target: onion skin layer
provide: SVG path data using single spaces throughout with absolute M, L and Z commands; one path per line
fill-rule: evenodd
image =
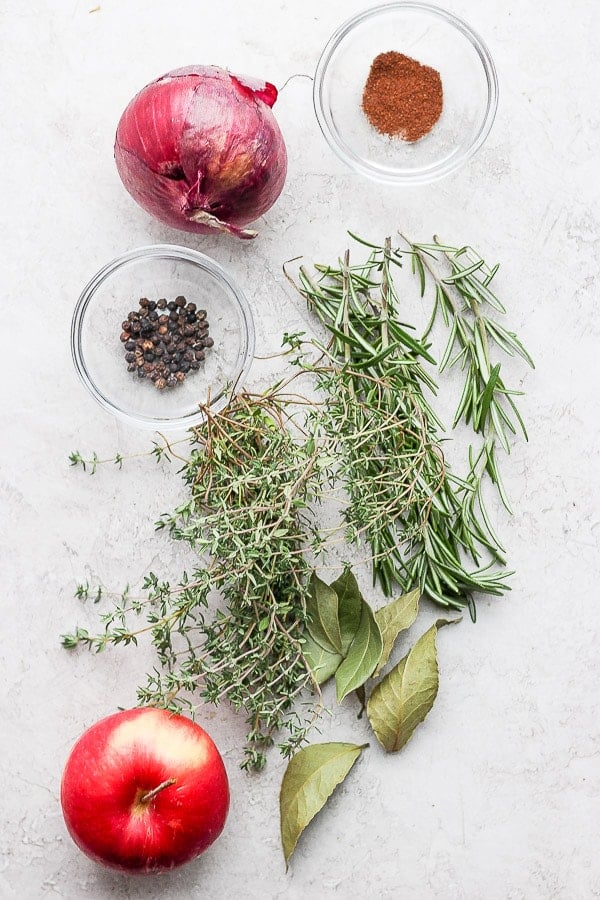
M 272 84 L 243 76 L 237 76 L 217 67 L 191 66 L 167 73 L 142 89 L 127 106 L 118 124 L 115 143 L 115 160 L 123 185 L 140 206 L 164 224 L 189 232 L 204 234 L 227 232 L 243 238 L 255 237 L 256 232 L 243 227 L 266 212 L 282 192 L 287 171 L 287 155 L 284 140 L 271 108 L 277 97 L 277 90 Z

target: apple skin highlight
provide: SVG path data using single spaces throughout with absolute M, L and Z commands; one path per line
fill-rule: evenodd
M 185 717 L 155 708 L 140 708 L 116 713 L 101 720 L 85 731 L 74 745 L 64 769 L 61 786 L 61 803 L 67 829 L 78 847 L 96 862 L 128 873 L 155 873 L 167 871 L 190 861 L 206 850 L 223 830 L 229 807 L 229 785 L 223 761 L 213 741 L 201 727 Z

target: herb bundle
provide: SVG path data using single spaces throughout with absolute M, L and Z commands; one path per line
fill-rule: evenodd
M 158 522 L 156 527 L 168 529 L 172 538 L 189 543 L 198 554 L 200 565 L 192 574 L 184 573 L 177 587 L 150 573 L 145 582 L 146 597 L 133 602 L 128 595 L 104 619 L 105 632 L 94 637 L 80 629 L 62 640 L 68 647 L 80 643 L 98 651 L 110 644 L 137 643 L 139 633 L 150 630 L 161 668 L 149 674 L 146 685 L 138 689 L 138 700 L 144 704 L 193 712 L 192 695 L 215 705 L 224 700 L 245 711 L 249 722 L 245 766 L 261 769 L 274 732 L 288 731 L 280 746 L 287 756 L 304 740 L 314 709 L 302 720 L 293 707 L 313 678 L 303 657 L 301 639 L 304 630 L 308 569 L 305 553 L 317 539 L 304 509 L 319 495 L 320 465 L 315 445 L 294 439 L 276 397 L 251 397 L 241 393 L 225 412 L 208 416 L 204 429 L 192 432 L 191 451 L 181 473 L 187 488 L 187 500 Z M 209 599 L 218 590 L 227 608 L 209 612 Z M 148 627 L 133 628 L 129 616 L 144 613 Z
M 476 594 L 499 594 L 508 589 L 504 553 L 483 503 L 482 480 L 489 476 L 507 505 L 496 462 L 498 445 L 508 450 L 508 435 L 522 423 L 513 398 L 517 392 L 506 389 L 489 346 L 530 359 L 515 336 L 490 318 L 485 307 L 503 310 L 489 286 L 497 268 L 489 269 L 471 250 L 433 243 L 394 248 L 388 238 L 382 246 L 368 244 L 368 259 L 356 264 L 347 252 L 335 266 L 316 265 L 314 275 L 301 266 L 298 287 L 326 332 L 325 341 L 296 334 L 283 337 L 292 371 L 262 395 L 238 394 L 223 413 L 206 411 L 206 423 L 190 432 L 189 454 L 181 468 L 187 498 L 157 525 L 195 549 L 199 564 L 174 587 L 151 572 L 145 580 L 145 596 L 134 600 L 126 594 L 103 619 L 104 632 L 94 636 L 80 628 L 62 639 L 67 647 L 83 644 L 100 651 L 109 644 L 136 643 L 139 633 L 149 632 L 160 663 L 137 693 L 140 703 L 194 712 L 196 698 L 216 705 L 225 700 L 246 713 L 248 728 L 245 766 L 262 768 L 265 750 L 277 737 L 283 754 L 290 757 L 303 742 L 321 710 L 318 684 L 335 671 L 339 698 L 360 687 L 371 672 L 355 667 L 349 644 L 358 634 L 377 664 L 372 616 L 365 613 L 341 647 L 314 646 L 309 578 L 315 563 L 342 531 L 348 544 L 366 544 L 374 575 L 387 595 L 417 591 L 449 609 L 469 608 L 474 619 Z M 429 338 L 438 316 L 451 331 L 438 371 L 461 364 L 466 384 L 455 417 L 471 426 L 483 444 L 469 449 L 466 475 L 452 471 L 442 451 L 443 424 L 432 406 L 436 394 L 435 363 Z M 422 338 L 400 320 L 400 298 L 391 272 L 408 261 L 424 296 L 429 282 L 434 284 L 434 312 Z M 343 522 L 329 533 L 319 526 L 316 506 L 325 496 L 343 498 Z M 309 379 L 318 397 L 312 401 L 288 388 L 295 379 Z M 76 451 L 70 461 L 85 468 L 87 461 Z M 101 461 L 96 453 L 89 462 L 92 473 Z M 143 615 L 146 621 L 136 628 L 131 618 Z M 448 274 L 435 271 L 434 265 L 448 264 Z M 152 452 L 159 458 L 165 453 L 157 446 Z
M 367 261 L 351 267 L 348 252 L 337 266 L 316 265 L 316 279 L 301 267 L 299 288 L 330 335 L 329 344 L 320 346 L 332 367 L 318 373 L 318 386 L 329 396 L 326 411 L 320 415 L 320 424 L 331 438 L 338 436 L 339 472 L 350 499 L 345 513 L 348 540 L 355 543 L 363 533 L 371 546 L 374 573 L 387 596 L 396 588 L 405 593 L 417 584 L 428 597 L 443 606 L 458 609 L 467 605 L 475 618 L 474 593 L 500 594 L 508 589 L 503 548 L 492 527 L 483 499 L 481 478 L 487 471 L 509 508 L 495 459 L 496 435 L 508 452 L 505 426 L 516 432 L 505 403 L 523 425 L 512 396 L 520 392 L 507 390 L 500 377 L 500 364 L 491 365 L 485 329 L 507 353 L 514 348 L 531 362 L 517 338 L 480 312 L 484 302 L 501 311 L 504 309 L 488 287 L 495 273 L 465 248 L 409 244 L 408 251 L 392 250 L 389 238 L 381 248 L 371 244 Z M 466 380 L 455 423 L 462 417 L 486 438 L 478 454 L 470 447 L 467 474 L 460 478 L 451 469 L 440 448 L 444 427 L 427 398 L 435 396 L 437 384 L 425 365 L 434 363 L 427 340 L 439 311 L 452 331 L 438 371 L 461 361 L 468 364 Z M 403 256 L 408 256 L 424 296 L 428 273 L 435 281 L 434 311 L 422 338 L 418 339 L 400 321 L 400 302 L 390 266 L 402 264 Z M 447 255 L 453 270 L 444 280 L 434 274 L 428 259 L 436 252 Z M 462 351 L 450 359 L 456 341 Z M 458 261 L 469 253 L 465 267 Z M 473 314 L 474 324 L 467 319 L 467 311 Z

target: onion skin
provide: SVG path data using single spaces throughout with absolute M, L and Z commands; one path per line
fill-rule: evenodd
M 277 89 L 270 83 L 232 74 L 218 67 L 191 66 L 170 72 L 143 88 L 127 106 L 118 124 L 115 143 L 115 160 L 123 185 L 140 206 L 164 224 L 189 232 L 204 234 L 226 232 L 242 238 L 254 237 L 256 232 L 243 227 L 266 212 L 281 193 L 287 172 L 287 154 L 283 138 L 271 108 L 277 97 Z

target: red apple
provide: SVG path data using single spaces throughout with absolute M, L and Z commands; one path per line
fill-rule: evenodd
M 201 727 L 185 717 L 154 708 L 138 708 L 110 715 L 90 727 L 76 742 L 66 763 L 61 783 L 61 800 L 64 818 L 71 837 L 84 853 L 96 861 L 121 871 L 147 873 L 165 871 L 190 861 L 212 844 L 223 829 L 229 806 L 228 780 L 222 759 L 213 741 Z

